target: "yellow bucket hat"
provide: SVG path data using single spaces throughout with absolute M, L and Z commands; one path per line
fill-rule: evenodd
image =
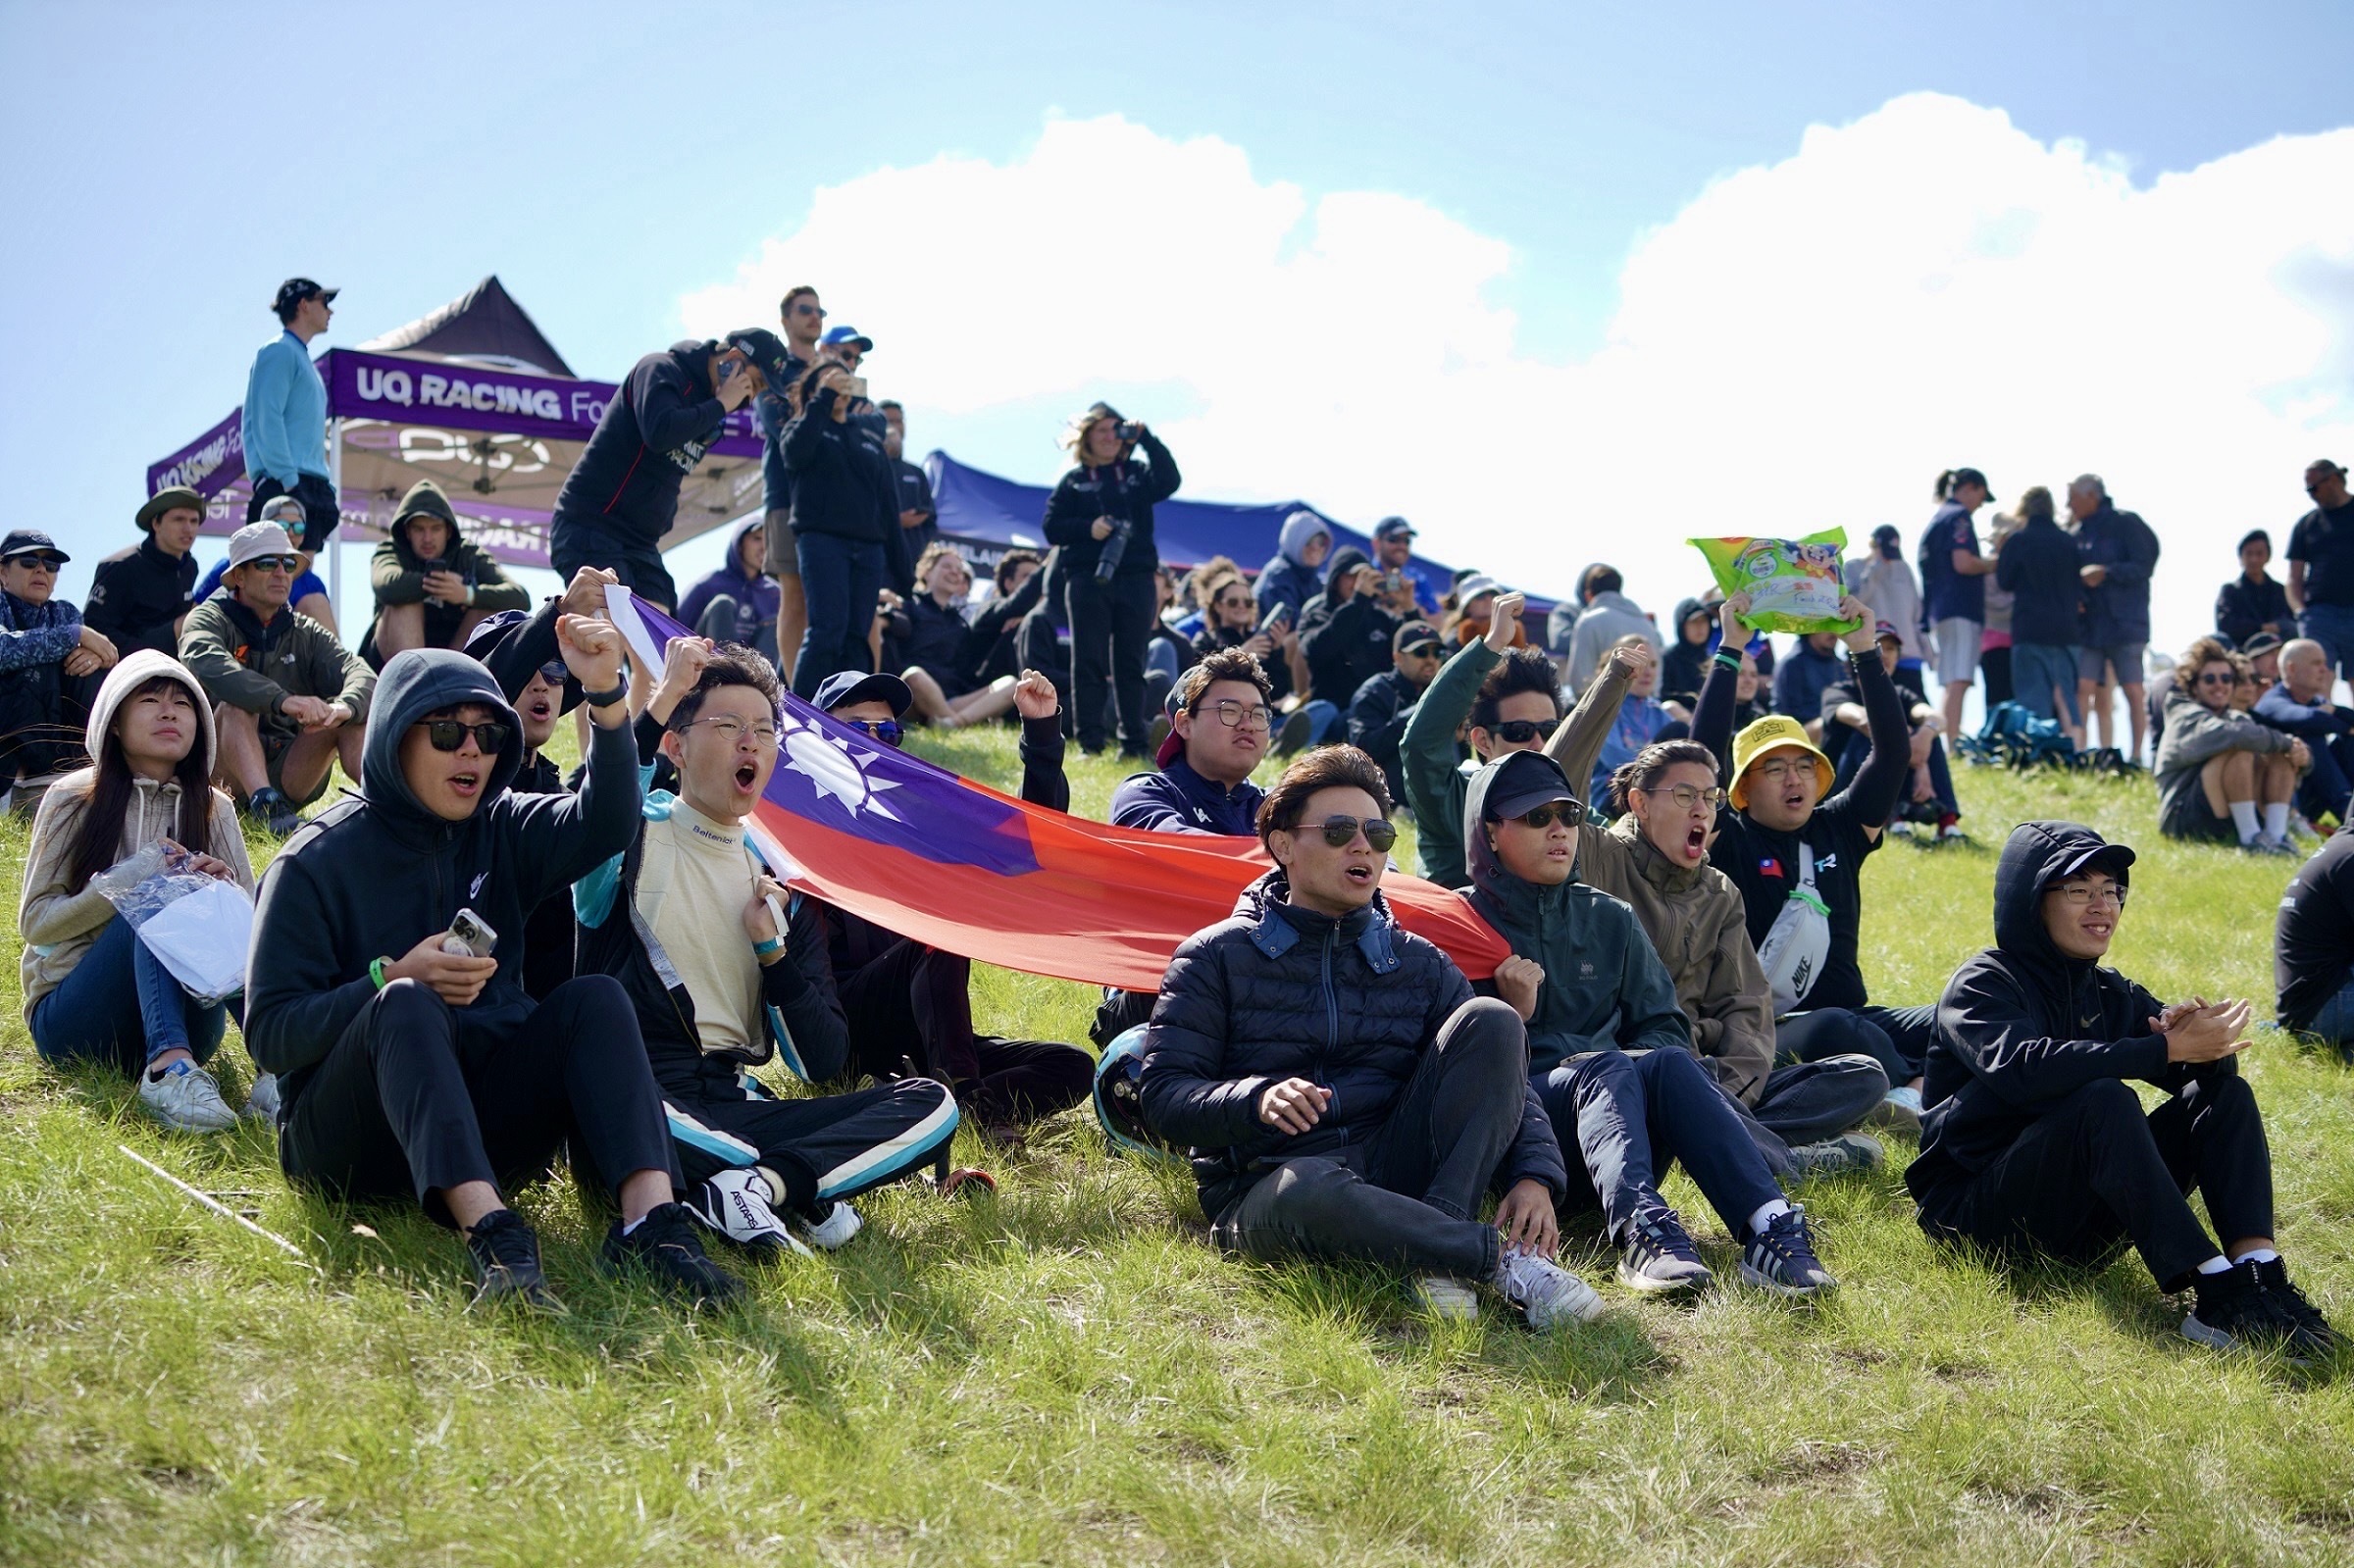
M 1819 795 L 1828 796 L 1835 781 L 1835 771 L 1824 753 L 1811 741 L 1802 724 L 1787 715 L 1770 715 L 1746 726 L 1733 739 L 1733 781 L 1727 795 L 1735 809 L 1746 808 L 1746 777 L 1753 763 L 1766 752 L 1785 747 L 1795 747 L 1808 753 L 1815 760 Z

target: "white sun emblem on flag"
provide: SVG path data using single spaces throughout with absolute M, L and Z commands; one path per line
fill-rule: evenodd
M 816 727 L 786 718 L 783 736 L 784 766 L 809 779 L 819 797 L 839 800 L 854 819 L 870 813 L 895 822 L 905 821 L 878 796 L 883 791 L 900 787 L 895 781 L 870 779 L 866 771 L 880 757 L 855 755 L 844 742 L 826 734 Z

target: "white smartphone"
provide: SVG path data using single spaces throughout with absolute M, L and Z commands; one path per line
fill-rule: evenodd
M 461 908 L 453 918 L 451 925 L 440 945 L 443 952 L 450 955 L 486 958 L 493 956 L 498 935 L 471 908 Z

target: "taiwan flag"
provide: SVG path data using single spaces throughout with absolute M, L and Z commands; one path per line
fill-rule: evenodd
M 863 734 L 788 693 L 782 710 L 779 761 L 750 826 L 752 835 L 782 882 L 922 943 L 1000 967 L 1073 981 L 1155 990 L 1177 946 L 1193 933 L 1231 916 L 1240 890 L 1271 867 L 1256 838 L 1143 833 L 1089 821 L 1022 801 Z M 1510 948 L 1459 895 L 1395 871 L 1384 878 L 1383 891 L 1401 925 L 1442 946 L 1473 980 L 1489 977 Z M 618 587 L 609 591 L 611 613 L 638 658 L 658 670 L 661 646 L 688 630 Z

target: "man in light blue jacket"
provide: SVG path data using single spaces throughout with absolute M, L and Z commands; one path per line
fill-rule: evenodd
M 292 495 L 301 501 L 305 523 L 300 549 L 314 553 L 328 540 L 339 519 L 339 501 L 330 478 L 326 440 L 327 389 L 309 354 L 308 343 L 328 329 L 337 292 L 302 277 L 283 281 L 272 306 L 284 329 L 258 352 L 250 374 L 241 419 L 247 477 L 252 488 L 246 522 L 258 521 L 263 504 L 279 495 Z

